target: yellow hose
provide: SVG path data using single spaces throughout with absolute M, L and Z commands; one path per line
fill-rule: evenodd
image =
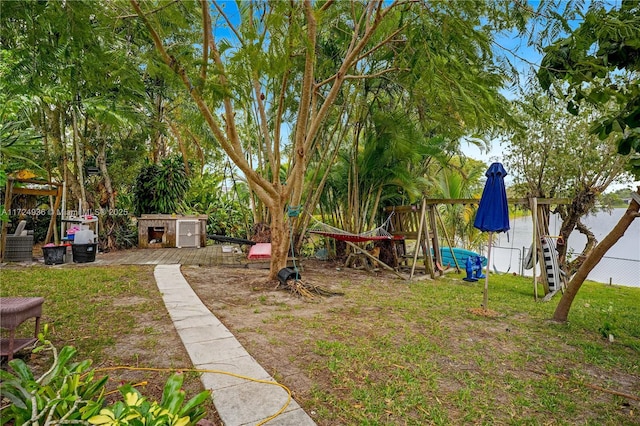
M 173 368 L 160 368 L 142 367 L 120 366 L 111 367 L 97 368 L 96 367 L 95 372 L 101 372 L 119 370 L 141 371 L 164 372 L 185 372 L 208 373 L 221 374 L 230 376 L 254 382 L 278 386 L 285 390 L 288 396 L 287 402 L 274 414 L 256 424 L 256 426 L 261 426 L 274 419 L 285 411 L 292 399 L 292 395 L 290 389 L 283 385 L 274 381 L 258 379 L 220 370 L 187 368 L 183 369 Z M 133 386 L 143 385 L 147 382 L 142 382 Z

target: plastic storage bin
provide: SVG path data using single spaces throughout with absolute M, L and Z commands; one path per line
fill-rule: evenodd
M 64 262 L 66 250 L 66 246 L 63 245 L 61 246 L 42 247 L 44 258 L 44 262 L 46 265 L 50 265 L 63 264 Z
M 94 243 L 95 238 L 94 233 L 92 230 L 79 230 L 75 231 L 73 244 L 89 244 Z
M 97 248 L 97 243 L 83 244 L 75 244 L 75 242 L 72 246 L 73 263 L 84 263 L 91 262 L 95 261 L 95 259 Z

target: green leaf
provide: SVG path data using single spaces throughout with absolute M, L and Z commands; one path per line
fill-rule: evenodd
M 621 139 L 618 143 L 617 152 L 622 155 L 626 155 L 630 154 L 631 150 L 632 141 L 630 137 L 626 139 Z
M 621 126 L 621 124 L 619 120 L 614 120 L 612 123 L 612 131 L 622 133 L 624 124 L 623 122 Z
M 167 404 L 163 404 L 164 408 L 166 408 L 170 413 L 174 414 L 178 414 L 179 411 L 186 396 L 186 393 L 181 389 L 174 393 L 173 393 L 167 402 Z
M 34 379 L 33 375 L 29 367 L 20 359 L 14 359 L 9 362 L 9 364 L 16 373 L 22 381 L 26 382 L 27 381 L 33 381 Z
M 598 137 L 600 140 L 604 140 L 608 138 L 609 132 L 607 131 L 607 127 L 608 126 L 604 125 L 600 127 L 600 131 L 599 132 Z M 609 127 L 610 129 L 610 126 Z
M 179 391 L 183 383 L 184 378 L 183 374 L 177 373 L 171 375 L 167 381 L 164 388 L 161 404 L 164 408 L 175 405 L 174 399 L 179 397 Z M 181 403 L 184 398 L 182 395 L 182 400 L 179 402 Z M 176 413 L 170 410 L 174 414 Z
M 0 395 L 5 398 L 9 399 L 15 406 L 21 409 L 28 409 L 25 401 L 29 402 L 30 398 L 30 394 L 23 387 L 19 386 L 7 386 L 4 382 L 0 387 Z
M 52 380 L 57 379 L 67 363 L 77 352 L 75 348 L 71 346 L 64 346 L 59 354 L 57 362 L 53 370 L 42 380 L 42 384 L 45 385 L 51 382 Z
M 204 403 L 211 395 L 211 391 L 207 390 L 200 393 L 189 400 L 183 407 L 180 411 L 179 415 L 182 417 L 190 414 L 190 411 Z
M 103 406 L 102 401 L 97 401 L 89 400 L 85 406 L 80 408 L 81 419 L 86 420 L 95 415 L 99 413 Z
M 108 376 L 103 376 L 102 378 L 90 384 L 86 389 L 81 395 L 85 399 L 89 399 L 93 397 L 96 393 L 101 392 L 105 386 L 109 378 Z
M 2 382 L 15 380 L 19 380 L 17 377 L 10 373 L 4 370 L 0 369 L 0 381 Z

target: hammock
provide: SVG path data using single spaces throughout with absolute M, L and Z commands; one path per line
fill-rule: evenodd
M 308 232 L 336 239 L 336 240 L 345 241 L 356 243 L 371 241 L 399 239 L 404 239 L 404 236 L 395 236 L 389 233 L 386 229 L 391 218 L 391 214 L 382 225 L 374 229 L 357 234 L 351 233 L 321 222 L 311 216 L 314 221 L 314 225 Z

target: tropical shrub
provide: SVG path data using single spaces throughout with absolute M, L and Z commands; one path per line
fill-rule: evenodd
M 133 222 L 131 217 L 127 214 L 120 214 L 117 210 L 114 215 L 108 213 L 101 217 L 102 223 L 100 241 L 105 244 L 100 248 L 105 251 L 124 249 L 128 249 L 137 246 L 138 240 L 138 232 L 137 227 Z
M 142 214 L 166 214 L 177 213 L 181 202 L 190 185 L 190 181 L 181 156 L 174 156 L 165 159 L 159 164 L 153 163 L 149 163 L 143 166 L 136 179 L 134 190 L 134 201 L 135 213 L 138 217 Z
M 210 391 L 203 391 L 185 403 L 185 393 L 181 388 L 184 379 L 182 374 L 174 374 L 166 381 L 161 402 L 149 401 L 129 383 L 118 388 L 123 399 L 110 405 L 105 405 L 105 386 L 109 376 L 96 378 L 95 370 L 91 369 L 91 359 L 76 363 L 70 363 L 77 350 L 67 345 L 58 353 L 55 347 L 40 334 L 40 345 L 33 352 L 48 351 L 53 352 L 53 366 L 37 379 L 27 364 L 20 359 L 13 359 L 8 363 L 14 374 L 0 369 L 0 396 L 7 399 L 11 403 L 1 409 L 0 424 L 31 425 L 76 424 L 86 425 L 177 426 L 187 426 L 194 425 L 205 416 L 204 403 L 210 395 Z
M 2 409 L 1 424 L 5 424 L 11 421 L 16 425 L 31 424 L 41 424 L 45 425 L 63 422 L 69 423 L 86 424 L 86 420 L 98 413 L 104 403 L 104 387 L 109 377 L 96 378 L 90 369 L 91 361 L 87 360 L 79 363 L 70 363 L 71 358 L 78 352 L 73 347 L 67 346 L 58 353 L 52 344 L 36 347 L 35 352 L 49 350 L 55 355 L 52 367 L 39 378 L 35 378 L 30 368 L 20 359 L 13 359 L 8 363 L 15 373 L 0 370 L 0 395 L 12 402 Z
M 225 186 L 225 176 L 220 174 L 205 174 L 192 180 L 191 186 L 185 195 L 182 205 L 182 210 L 197 214 L 204 214 L 208 215 L 207 228 L 207 233 L 238 238 L 249 238 L 248 231 L 252 225 L 252 216 L 246 185 L 242 182 L 234 182 L 231 189 Z
M 202 406 L 210 395 L 208 391 L 203 391 L 184 404 L 185 392 L 180 389 L 184 379 L 182 374 L 174 374 L 168 380 L 165 385 L 161 402 L 150 402 L 136 389 L 131 384 L 126 384 L 119 388 L 123 400 L 101 410 L 99 414 L 87 419 L 91 425 L 111 425 L 115 424 L 137 426 L 181 426 L 194 425 L 207 414 Z

